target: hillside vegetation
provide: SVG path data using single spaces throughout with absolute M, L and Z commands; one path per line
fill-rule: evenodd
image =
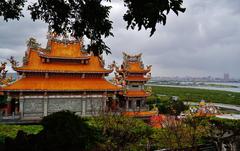
M 204 89 L 188 88 L 171 87 L 161 86 L 152 86 L 153 95 L 154 94 L 159 96 L 161 100 L 165 100 L 172 96 L 178 96 L 180 100 L 185 101 L 195 102 L 199 102 L 202 99 L 206 100 L 209 102 L 220 103 L 231 104 L 240 105 L 240 93 L 236 92 L 232 92 L 216 90 L 208 90 Z

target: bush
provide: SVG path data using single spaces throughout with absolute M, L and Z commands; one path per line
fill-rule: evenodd
M 81 118 L 73 113 L 68 111 L 62 111 L 60 112 L 54 113 L 42 119 L 43 130 L 39 133 L 35 135 L 29 135 L 22 131 L 19 131 L 15 139 L 10 138 L 6 139 L 6 146 L 8 151 L 13 151 L 17 150 L 19 151 L 23 150 L 46 151 L 55 151 L 53 150 L 61 151 L 72 150 L 70 151 L 89 150 L 94 146 L 95 141 L 95 131 L 89 127 L 85 120 Z
M 101 136 L 102 140 L 102 143 L 98 150 L 112 151 L 113 150 L 145 150 L 146 143 L 148 143 L 148 139 L 152 134 L 152 128 L 147 125 L 141 120 L 136 119 L 128 117 L 126 117 L 115 115 L 114 116 L 110 115 L 105 115 L 107 116 L 101 116 L 94 119 L 91 124 L 93 125 L 102 132 Z

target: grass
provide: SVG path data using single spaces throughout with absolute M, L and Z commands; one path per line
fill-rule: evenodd
M 0 124 L 0 143 L 3 143 L 6 137 L 15 138 L 17 134 L 18 131 L 21 130 L 29 134 L 36 134 L 40 132 L 43 128 L 41 125 L 8 125 Z
M 228 88 L 238 88 L 238 86 L 231 85 L 217 84 L 207 84 L 207 86 L 215 87 Z
M 195 102 L 199 102 L 202 99 L 209 101 L 207 102 L 219 103 L 232 104 L 236 105 L 240 105 L 240 93 L 236 92 L 232 92 L 216 90 L 208 90 L 204 89 L 188 88 L 172 87 L 162 86 L 152 86 L 153 95 L 154 94 L 158 94 L 158 95 L 161 100 L 165 100 L 172 96 L 178 96 L 180 100 L 185 101 Z

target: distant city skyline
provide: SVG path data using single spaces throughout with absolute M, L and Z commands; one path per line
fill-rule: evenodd
M 149 31 L 126 30 L 126 24 L 123 20 L 122 17 L 126 10 L 121 1 L 113 0 L 110 17 L 113 21 L 113 32 L 115 36 L 106 39 L 106 43 L 111 49 L 113 55 L 103 56 L 106 61 L 106 65 L 110 64 L 114 60 L 120 64 L 123 51 L 133 54 L 138 53 L 143 53 L 143 60 L 146 65 L 153 65 L 152 72 L 152 76 L 177 76 L 182 77 L 187 76 L 198 77 L 202 77 L 210 75 L 214 77 L 223 77 L 223 73 L 229 73 L 231 78 L 240 78 L 240 71 L 238 66 L 240 63 L 240 45 L 239 41 L 240 37 L 240 0 L 213 0 L 209 1 L 197 0 L 184 0 L 184 5 L 187 9 L 185 13 L 178 16 L 171 14 L 168 17 L 166 26 L 158 26 L 155 34 L 149 38 Z M 10 21 L 6 23 L 2 20 L 0 28 L 0 62 L 11 56 L 15 56 L 21 63 L 26 47 L 26 42 L 29 37 L 34 37 L 45 47 L 46 42 L 47 24 L 40 21 L 33 22 L 30 18 L 25 12 L 25 17 L 18 21 Z M 11 73 L 13 70 L 8 66 L 8 69 Z
M 227 82 L 240 82 L 240 78 L 236 78 L 230 77 L 230 74 L 228 73 L 224 73 L 222 77 L 215 77 L 210 75 L 208 76 L 197 77 L 189 76 L 156 76 L 151 78 L 154 80 L 168 80 L 185 81 L 210 81 Z

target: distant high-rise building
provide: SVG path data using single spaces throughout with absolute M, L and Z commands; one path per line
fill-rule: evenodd
M 229 73 L 224 73 L 224 77 L 223 80 L 225 81 L 229 81 L 230 79 Z

